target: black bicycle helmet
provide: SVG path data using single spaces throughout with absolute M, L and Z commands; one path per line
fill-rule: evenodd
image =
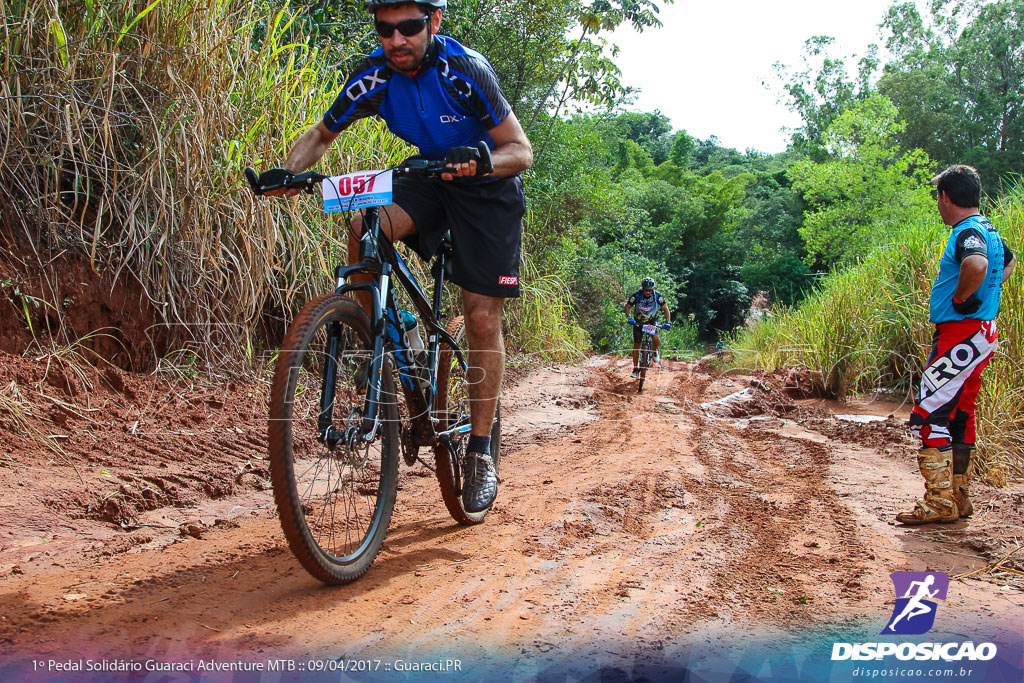
M 655 289 L 655 283 L 653 279 L 649 277 L 644 277 L 641 283 L 641 289 Z
M 387 5 L 395 5 L 413 2 L 418 5 L 424 5 L 434 9 L 445 10 L 447 6 L 447 0 L 365 0 L 365 9 L 370 12 L 380 7 Z

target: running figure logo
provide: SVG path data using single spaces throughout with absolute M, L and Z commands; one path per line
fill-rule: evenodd
M 897 597 L 891 619 L 882 634 L 921 635 L 930 630 L 934 624 L 937 607 L 936 599 L 945 601 L 949 585 L 949 578 L 944 572 L 895 572 L 890 575 L 894 585 Z

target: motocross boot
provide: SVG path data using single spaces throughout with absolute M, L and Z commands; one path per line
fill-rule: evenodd
M 899 513 L 896 518 L 898 522 L 909 525 L 917 525 L 935 522 L 948 523 L 956 521 L 959 517 L 958 508 L 953 496 L 951 451 L 941 451 L 936 448 L 924 448 L 919 451 L 917 457 L 920 471 L 925 479 L 926 491 L 924 498 L 918 501 L 912 511 Z
M 973 513 L 973 506 L 969 497 L 969 483 L 973 467 L 973 444 L 952 443 L 953 459 L 952 493 L 958 509 L 960 518 L 970 517 Z

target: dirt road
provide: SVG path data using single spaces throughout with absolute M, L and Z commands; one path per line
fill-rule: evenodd
M 968 522 L 913 529 L 894 526 L 891 518 L 922 490 L 904 423 L 909 406 L 879 402 L 843 405 L 801 397 L 786 374 L 719 377 L 703 372 L 701 365 L 663 361 L 638 396 L 625 361 L 596 356 L 583 366 L 552 366 L 523 376 L 506 392 L 503 485 L 486 524 L 465 529 L 450 522 L 429 469 L 403 467 L 395 515 L 382 553 L 366 576 L 350 587 L 324 588 L 306 574 L 287 551 L 267 489 L 260 388 L 254 384 L 183 388 L 119 372 L 57 378 L 8 355 L 2 383 L 15 382 L 30 411 L 0 410 L 0 426 L 9 446 L 0 468 L 0 677 L 31 674 L 34 662 L 93 661 L 185 663 L 248 663 L 283 659 L 328 669 L 369 660 L 371 672 L 323 673 L 323 680 L 360 680 L 450 674 L 479 679 L 500 669 L 509 678 L 623 680 L 672 677 L 685 669 L 774 676 L 814 664 L 829 678 L 827 652 L 835 640 L 877 638 L 895 602 L 890 572 L 934 570 L 954 575 L 983 570 L 952 583 L 935 631 L 1020 648 L 1024 599 L 1018 573 L 1024 488 L 975 486 L 977 514 Z M 233 680 L 282 680 L 265 673 L 218 673 Z M 99 673 L 104 676 L 160 680 L 158 672 Z

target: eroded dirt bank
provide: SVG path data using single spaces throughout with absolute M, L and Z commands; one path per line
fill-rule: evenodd
M 807 640 L 851 629 L 878 634 L 892 608 L 891 571 L 931 569 L 954 575 L 983 570 L 953 583 L 940 627 L 1020 643 L 1024 595 L 1005 569 L 1021 570 L 1019 544 L 1024 488 L 976 486 L 975 517 L 952 525 L 907 530 L 890 521 L 922 489 L 904 423 L 909 407 L 888 403 L 837 405 L 799 397 L 787 375 L 713 377 L 694 364 L 664 361 L 638 396 L 624 361 L 595 356 L 586 365 L 549 367 L 523 376 L 505 394 L 504 482 L 488 522 L 472 528 L 454 526 L 442 505 L 432 473 L 422 465 L 403 469 L 395 515 L 382 553 L 365 578 L 346 588 L 323 588 L 301 569 L 287 550 L 273 510 L 266 474 L 262 385 L 191 386 L 113 370 L 82 375 L 6 355 L 1 385 L 21 391 L 0 410 L 0 489 L 0 673 L 39 659 L 82 657 L 124 659 L 265 661 L 276 656 L 331 661 L 364 657 L 416 660 L 453 657 L 485 667 L 498 661 L 516 676 L 576 680 L 597 672 L 620 671 L 628 680 L 642 666 L 676 667 L 757 638 Z M 836 413 L 879 417 L 868 423 L 835 418 Z

